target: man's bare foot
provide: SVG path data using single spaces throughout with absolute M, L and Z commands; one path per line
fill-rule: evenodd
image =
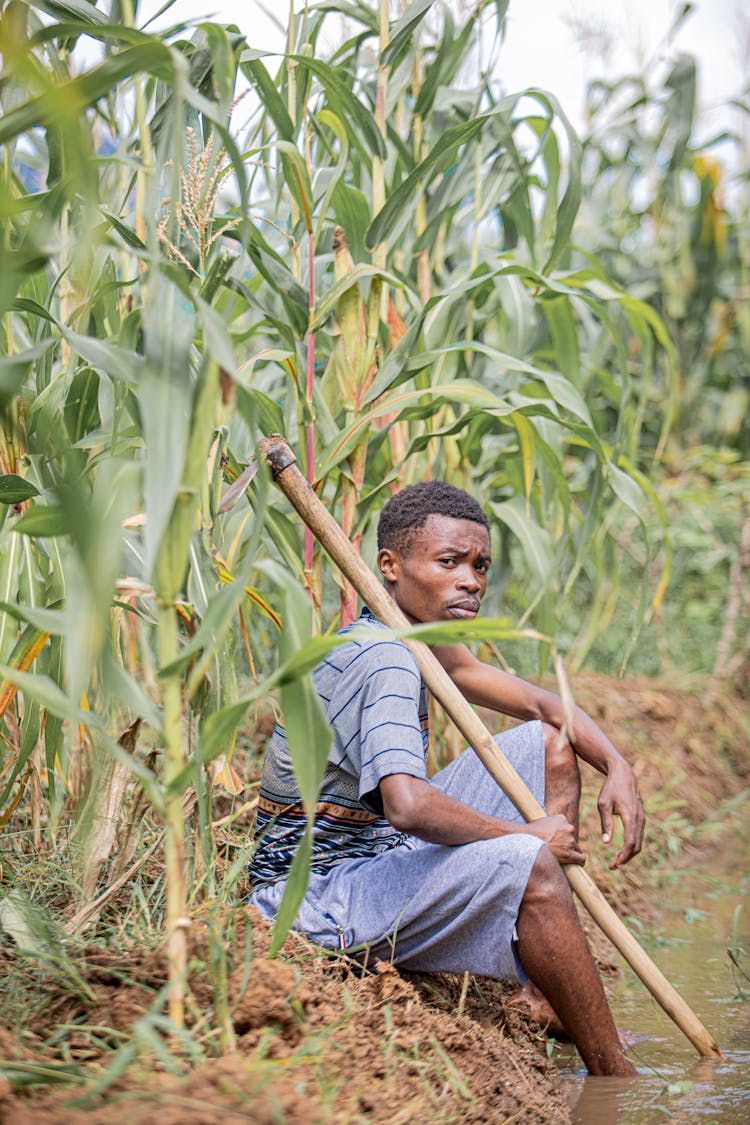
M 528 979 L 504 1004 L 505 1008 L 520 1010 L 527 1013 L 548 1035 L 560 1040 L 569 1040 L 570 1036 L 549 1002 L 540 990 Z
M 504 1007 L 523 1011 L 548 1035 L 562 1041 L 570 1041 L 570 1036 L 549 1002 L 543 994 L 531 981 L 527 981 L 504 1003 Z M 648 1039 L 648 1036 L 618 1029 L 618 1037 L 623 1050 L 626 1051 L 631 1047 Z

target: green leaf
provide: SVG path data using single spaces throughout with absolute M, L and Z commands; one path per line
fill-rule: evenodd
M 561 201 L 556 210 L 556 218 L 554 239 L 544 267 L 544 272 L 548 272 L 569 244 L 574 222 L 579 209 L 582 195 L 581 178 L 582 156 L 582 146 L 579 138 L 556 98 L 548 92 L 537 89 L 524 91 L 524 96 L 534 97 L 543 105 L 561 122 L 564 128 L 569 151 L 566 166 L 568 174 L 568 181 Z M 555 141 L 555 153 L 557 148 Z
M 374 117 L 365 107 L 362 102 L 345 83 L 333 67 L 311 56 L 295 54 L 289 56 L 298 66 L 309 70 L 318 77 L 326 92 L 329 107 L 348 128 L 351 141 L 366 155 L 363 145 L 364 140 L 371 154 L 385 159 L 386 151 L 384 143 Z
M 89 23 L 84 19 L 77 18 L 64 20 L 39 27 L 30 38 L 29 42 L 35 46 L 54 43 L 58 51 L 72 51 L 77 39 L 83 35 L 103 43 L 137 47 L 150 41 L 151 37 L 136 28 L 107 22 L 100 24 Z
M 292 683 L 300 676 L 312 672 L 317 666 L 333 649 L 346 642 L 346 638 L 342 638 L 335 635 L 312 636 L 302 641 L 284 661 L 274 675 L 274 683 Z
M 9 614 L 15 619 L 32 625 L 36 628 L 53 635 L 62 635 L 66 628 L 65 612 L 60 608 L 49 607 L 45 608 L 28 606 L 0 601 L 0 613 Z M 58 602 L 54 605 L 61 606 L 62 603 Z
M 208 763 L 230 746 L 237 727 L 242 720 L 251 701 L 247 699 L 229 705 L 209 715 L 200 726 L 198 755 L 201 763 Z
M 191 302 L 174 283 L 162 274 L 156 274 L 149 288 L 149 299 L 143 310 L 146 355 L 139 381 L 139 402 L 145 449 L 144 487 L 146 520 L 146 563 L 150 574 L 175 504 L 178 490 L 182 481 L 190 432 L 194 376 L 191 369 L 191 348 L 195 326 L 195 312 Z
M 36 344 L 13 355 L 0 357 L 0 401 L 6 402 L 16 395 L 29 369 L 55 345 L 56 341 L 49 337 Z
M 13 529 L 17 532 L 35 537 L 50 537 L 67 534 L 70 530 L 70 520 L 68 512 L 63 507 L 53 505 L 47 506 L 35 505 L 22 514 L 13 525 Z
M 284 433 L 285 427 L 282 413 L 279 405 L 262 392 L 253 388 L 247 388 L 239 383 L 235 387 L 238 411 L 252 433 L 256 425 L 265 436 L 275 433 Z
M 469 351 L 485 356 L 493 362 L 496 371 L 506 371 L 523 373 L 529 376 L 535 381 L 541 382 L 555 402 L 576 416 L 587 425 L 592 426 L 591 416 L 585 401 L 579 390 L 558 372 L 546 370 L 519 357 L 512 356 L 479 341 L 457 341 L 449 344 L 426 351 L 414 357 L 412 363 L 421 367 L 430 366 L 439 356 L 457 352 Z M 526 398 L 539 397 L 536 393 L 525 390 Z M 484 389 L 484 395 L 492 395 L 491 391 Z M 459 385 L 457 380 L 452 386 Z
M 307 814 L 312 818 L 332 739 L 332 733 L 324 713 L 320 699 L 308 674 L 297 679 L 281 682 L 281 705 L 288 744 L 294 771 Z M 291 581 L 286 581 L 284 623 L 279 643 L 281 660 L 287 660 L 294 655 L 309 636 L 310 624 L 310 601 L 299 586 Z
M 368 278 L 379 277 L 395 288 L 401 290 L 405 288 L 401 279 L 390 273 L 366 264 L 359 264 L 349 271 L 337 282 L 330 288 L 316 305 L 315 310 L 313 328 L 318 330 L 333 312 L 340 297 L 360 281 Z
M 274 957 L 281 947 L 289 931 L 292 927 L 309 882 L 309 868 L 312 852 L 312 827 L 308 825 L 293 858 L 285 884 L 284 892 L 276 916 L 274 928 L 268 952 L 269 957 Z
M 317 116 L 316 125 L 325 125 L 333 131 L 339 141 L 339 154 L 328 184 L 318 208 L 318 218 L 315 230 L 314 247 L 316 248 L 325 222 L 328 220 L 328 211 L 337 187 L 345 173 L 348 165 L 349 147 L 346 130 L 343 124 L 335 114 L 324 108 Z
M 244 578 L 249 570 L 252 557 L 243 568 L 243 574 L 238 576 L 234 581 L 211 592 L 200 625 L 192 638 L 181 650 L 179 658 L 167 666 L 159 670 L 159 679 L 167 679 L 183 673 L 195 655 L 201 652 L 202 656 L 197 668 L 204 671 L 216 648 L 231 622 L 244 595 Z M 214 579 L 218 583 L 218 576 L 214 575 Z M 191 681 L 195 678 L 191 672 Z
M 16 1061 L 4 1059 L 0 1064 L 0 1074 L 4 1077 L 15 1087 L 21 1089 L 37 1085 L 69 1084 L 74 1085 L 82 1084 L 86 1079 L 86 1072 L 84 1068 L 73 1064 L 61 1063 L 40 1063 L 28 1060 L 24 1061 Z
M 279 141 L 276 145 L 281 157 L 286 184 L 302 214 L 307 232 L 312 234 L 313 228 L 313 208 L 312 189 L 307 169 L 304 161 L 293 142 Z
M 385 66 L 390 65 L 403 49 L 412 44 L 412 38 L 417 28 L 433 5 L 434 0 L 413 0 L 397 24 L 392 28 L 387 46 L 380 56 L 381 63 Z
M 19 504 L 39 494 L 39 490 L 29 481 L 15 474 L 0 476 L 0 504 Z
M 62 325 L 61 332 L 71 348 L 96 370 L 114 379 L 118 379 L 128 384 L 137 384 L 142 376 L 145 364 L 143 356 L 114 344 L 88 336 L 80 335 Z
M 83 109 L 109 94 L 126 77 L 143 70 L 169 80 L 173 72 L 173 60 L 171 49 L 159 40 L 152 38 L 147 41 L 108 57 L 105 62 L 78 77 L 65 82 L 50 83 L 50 89 L 12 110 L 0 119 L 0 144 L 4 144 L 40 125 L 65 121 L 73 105 Z
M 365 235 L 370 223 L 370 209 L 365 195 L 358 189 L 346 183 L 343 179 L 338 179 L 332 197 L 332 202 L 337 223 L 341 226 L 346 233 L 353 259 L 358 262 L 369 255 L 365 241 Z
M 212 358 L 226 371 L 232 375 L 237 375 L 237 362 L 235 352 L 227 326 L 222 316 L 202 298 L 198 297 L 195 302 L 203 333 L 204 353 Z
M 10 305 L 11 311 L 27 312 L 44 320 L 55 325 L 59 324 L 53 315 L 43 306 L 33 299 L 27 298 L 18 298 Z
M 457 148 L 471 141 L 482 129 L 488 118 L 484 115 L 466 123 L 453 126 L 444 131 L 425 159 L 403 180 L 396 190 L 391 192 L 385 204 L 372 221 L 366 237 L 366 244 L 371 249 L 389 238 L 399 226 L 411 220 L 415 201 L 419 193 L 440 170 L 445 171 L 454 161 Z
M 107 25 L 108 17 L 97 9 L 96 5 L 83 0 L 35 0 L 32 6 L 46 12 L 58 22 L 70 19 L 79 20 L 89 25 Z
M 671 155 L 669 166 L 671 171 L 676 171 L 682 165 L 691 137 L 695 113 L 697 81 L 696 58 L 690 54 L 679 53 L 675 61 L 673 67 L 664 83 L 665 87 L 672 91 L 669 103 L 669 114 L 670 128 L 677 135 Z
M 206 468 L 215 421 L 219 381 L 219 367 L 211 359 L 201 364 L 193 399 L 181 480 L 174 499 L 167 526 L 161 538 L 153 565 L 153 584 L 158 597 L 172 602 L 179 593 L 188 566 L 191 541 L 199 511 L 201 493 L 206 477 Z
M 0 664 L 0 676 L 17 685 L 20 691 L 28 695 L 52 714 L 62 719 L 86 723 L 95 721 L 95 717 L 89 712 L 80 711 L 72 705 L 65 693 L 47 676 L 24 672 L 8 665 Z
M 41 708 L 36 702 L 29 698 L 24 700 L 23 717 L 22 722 L 23 732 L 21 746 L 10 771 L 4 777 L 5 784 L 0 793 L 0 810 L 4 808 L 11 794 L 17 779 L 26 768 L 29 758 L 38 745 L 41 726 Z
M 460 403 L 487 408 L 499 406 L 503 401 L 490 391 L 466 380 L 457 380 L 446 385 L 414 390 L 395 390 L 381 396 L 375 405 L 356 419 L 347 430 L 341 432 L 322 454 L 319 475 L 324 476 L 345 458 L 368 430 L 374 419 L 389 414 L 399 414 L 409 407 L 434 398 L 454 403 Z
M 292 141 L 294 133 L 294 128 L 285 104 L 278 92 L 263 63 L 257 58 L 249 58 L 250 51 L 245 50 L 240 59 L 240 68 L 253 84 L 256 91 L 274 125 L 281 139 L 287 141 Z
M 133 715 L 142 717 L 159 737 L 163 737 L 163 716 L 161 711 L 147 693 L 143 685 L 127 671 L 125 667 L 109 651 L 105 650 L 102 666 L 102 682 L 105 693 L 121 705 L 125 705 Z
M 491 504 L 491 510 L 513 533 L 519 541 L 523 549 L 525 559 L 542 584 L 546 583 L 552 574 L 555 561 L 555 556 L 549 534 L 532 519 L 531 512 L 522 498 L 517 496 L 510 500 Z
M 562 296 L 541 302 L 542 309 L 550 327 L 557 365 L 565 378 L 575 386 L 580 386 L 581 367 L 576 323 L 570 301 Z
M 419 641 L 432 645 L 493 641 L 512 639 L 540 639 L 541 635 L 534 630 L 520 629 L 512 625 L 510 619 L 503 617 L 489 617 L 470 620 L 420 624 L 406 629 L 393 629 L 388 632 L 394 636 Z
M 107 211 L 103 206 L 99 206 L 99 210 L 109 224 L 116 230 L 127 246 L 137 251 L 146 251 L 146 246 L 133 229 L 129 227 L 116 216 Z
M 464 61 L 467 42 L 475 32 L 474 20 L 467 20 L 458 37 L 454 39 L 454 22 L 450 11 L 447 7 L 444 11 L 444 21 L 441 39 L 436 56 L 432 61 L 427 59 L 423 79 L 414 108 L 414 113 L 425 119 L 432 109 L 437 95 L 441 88 L 448 87 Z
M 638 518 L 642 522 L 646 521 L 648 514 L 645 495 L 634 479 L 621 469 L 612 464 L 609 469 L 609 483 L 617 496 Z

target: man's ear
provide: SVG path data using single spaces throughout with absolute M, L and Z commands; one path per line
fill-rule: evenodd
M 398 581 L 401 575 L 400 556 L 398 552 L 388 548 L 381 548 L 378 553 L 377 560 L 380 571 L 386 582 L 394 583 Z

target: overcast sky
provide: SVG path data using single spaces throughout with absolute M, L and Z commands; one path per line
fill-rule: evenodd
M 556 95 L 576 125 L 582 124 L 583 93 L 587 79 L 602 74 L 611 77 L 656 63 L 681 50 L 696 54 L 701 62 L 699 95 L 705 129 L 718 129 L 726 124 L 716 110 L 727 98 L 738 95 L 750 72 L 750 7 L 745 0 L 695 0 L 692 12 L 670 41 L 669 29 L 684 0 L 510 0 L 505 39 L 499 58 L 499 75 L 507 93 L 531 86 L 543 86 Z M 280 53 L 284 48 L 283 34 L 266 12 L 272 9 L 286 26 L 289 0 L 179 0 L 155 26 L 163 26 L 178 19 L 216 18 L 220 22 L 236 22 L 254 48 Z M 139 25 L 161 6 L 162 0 L 146 0 L 139 5 Z M 302 9 L 304 4 L 295 0 L 295 8 Z

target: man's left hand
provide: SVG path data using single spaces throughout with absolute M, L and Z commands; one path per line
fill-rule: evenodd
M 602 838 L 605 843 L 611 842 L 613 831 L 613 819 L 615 815 L 619 816 L 623 825 L 624 839 L 622 848 L 609 865 L 612 870 L 619 868 L 641 851 L 645 828 L 645 815 L 634 772 L 625 761 L 615 766 L 607 776 L 598 800 L 598 806 L 602 830 Z

